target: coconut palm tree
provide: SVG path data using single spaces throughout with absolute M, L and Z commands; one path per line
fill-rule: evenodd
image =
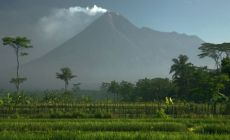
M 189 58 L 185 55 L 179 55 L 179 57 L 177 58 L 172 59 L 172 61 L 175 63 L 171 66 L 170 73 L 170 74 L 173 73 L 173 77 L 172 75 L 173 80 L 177 85 L 179 89 L 178 94 L 179 94 L 181 98 L 186 97 L 186 94 L 188 94 L 189 90 L 188 88 L 190 83 L 189 83 L 191 76 L 193 68 L 193 67 L 192 63 L 189 63 L 188 60 Z
M 61 73 L 56 73 L 56 78 L 57 78 L 64 81 L 65 83 L 65 87 L 64 85 L 65 93 L 67 91 L 69 83 L 70 80 L 76 77 L 76 75 L 73 75 L 71 69 L 67 67 L 62 68 L 60 69 L 61 71 Z

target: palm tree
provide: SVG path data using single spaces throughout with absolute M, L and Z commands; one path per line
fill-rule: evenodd
M 171 60 L 175 63 L 171 66 L 170 73 L 170 74 L 173 73 L 173 77 L 172 75 L 173 80 L 177 85 L 179 87 L 179 91 L 177 92 L 182 96 L 180 97 L 184 97 L 186 93 L 187 95 L 189 90 L 188 87 L 190 83 L 189 83 L 191 76 L 192 71 L 193 67 L 192 63 L 188 63 L 188 59 L 190 59 L 185 55 L 179 55 L 179 57 L 177 59 L 175 58 Z
M 192 63 L 188 63 L 189 58 L 185 55 L 179 55 L 178 59 L 176 58 L 175 58 L 171 60 L 175 63 L 171 66 L 170 72 L 171 73 L 169 74 L 174 73 L 173 75 L 173 79 L 177 79 L 183 76 L 187 70 L 188 68 L 192 66 Z
M 76 77 L 76 75 L 73 75 L 71 69 L 67 67 L 62 68 L 60 69 L 61 71 L 61 73 L 56 73 L 56 78 L 57 78 L 64 81 L 65 83 L 65 88 L 64 86 L 65 90 L 65 93 L 67 91 L 69 83 L 70 80 Z
M 28 55 L 28 53 L 22 52 L 21 52 L 23 49 L 32 48 L 30 41 L 30 40 L 25 37 L 5 37 L 1 40 L 3 41 L 3 45 L 6 46 L 12 47 L 14 49 L 16 56 L 17 67 L 16 68 L 16 78 L 12 78 L 10 82 L 14 84 L 15 84 L 17 92 L 18 93 L 20 89 L 20 84 L 24 82 L 27 79 L 24 77 L 20 77 L 19 74 L 20 62 L 19 58 L 20 56 L 24 56 Z

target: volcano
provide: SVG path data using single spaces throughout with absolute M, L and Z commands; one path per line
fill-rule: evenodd
M 160 32 L 146 27 L 140 28 L 131 23 L 131 22 L 121 15 L 113 12 L 107 12 L 97 19 L 85 29 L 81 32 L 65 42 L 61 46 L 57 47 L 45 55 L 22 66 L 22 71 L 24 76 L 28 77 L 28 81 L 23 84 L 24 87 L 34 89 L 51 89 L 63 87 L 63 82 L 57 79 L 55 74 L 63 67 L 70 67 L 73 73 L 77 75 L 77 79 L 73 79 L 72 84 L 82 82 L 82 88 L 94 89 L 98 88 L 101 82 L 107 82 L 113 80 L 119 80 L 135 81 L 141 78 L 150 77 L 148 78 L 159 77 L 169 77 L 169 71 L 172 64 L 172 58 L 176 58 L 179 54 L 184 54 L 188 55 L 192 63 L 199 65 L 202 65 L 197 55 L 199 52 L 198 48 L 204 41 L 198 37 L 174 32 Z

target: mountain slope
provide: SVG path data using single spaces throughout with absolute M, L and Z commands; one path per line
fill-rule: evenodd
M 184 34 L 160 32 L 146 28 L 138 28 L 122 16 L 111 12 L 107 12 L 90 25 L 84 30 L 60 46 L 56 48 L 44 56 L 23 66 L 24 74 L 28 77 L 29 81 L 25 85 L 26 87 L 35 88 L 60 88 L 63 83 L 55 78 L 55 73 L 58 72 L 61 67 L 70 67 L 73 71 L 73 73 L 78 75 L 78 78 L 73 81 L 73 83 L 80 81 L 84 88 L 94 88 L 104 81 L 117 80 L 125 80 L 134 81 L 140 78 L 162 76 L 168 76 L 169 69 L 171 65 L 171 59 L 176 57 L 180 54 L 187 54 L 195 64 L 199 64 L 199 60 L 196 56 L 198 53 L 198 48 L 203 41 L 197 37 L 193 36 L 189 36 Z

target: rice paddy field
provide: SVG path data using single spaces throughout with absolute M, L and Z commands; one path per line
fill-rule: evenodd
M 0 119 L 0 139 L 3 140 L 68 140 L 230 140 L 230 118 L 226 117 L 210 117 L 208 118 L 200 118 L 196 119 L 182 118 L 156 119 L 158 118 L 140 119 L 74 119 Z

